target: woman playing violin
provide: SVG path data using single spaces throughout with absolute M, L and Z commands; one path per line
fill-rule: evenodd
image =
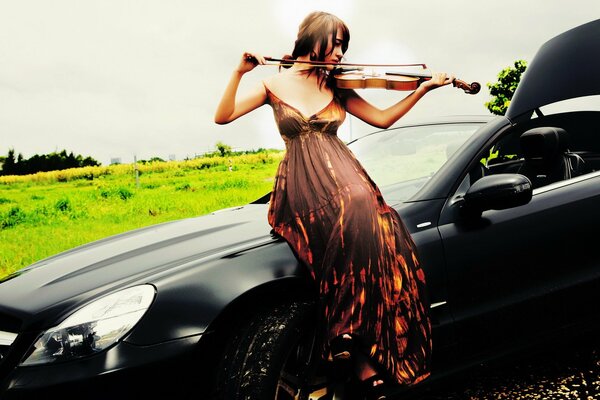
M 322 356 L 338 371 L 345 371 L 357 381 L 366 399 L 383 399 L 390 385 L 414 385 L 430 375 L 431 329 L 425 276 L 420 264 L 417 250 L 408 230 L 396 211 L 385 203 L 378 188 L 358 161 L 337 135 L 337 130 L 344 120 L 347 112 L 378 128 L 387 128 L 404 115 L 429 91 L 453 82 L 454 78 L 443 73 L 436 73 L 406 97 L 386 109 L 379 109 L 365 100 L 354 90 L 337 88 L 331 72 L 347 50 L 350 36 L 347 26 L 336 16 L 323 12 L 312 12 L 301 23 L 292 54 L 286 58 L 294 61 L 291 66 L 259 83 L 245 96 L 238 98 L 237 93 L 241 77 L 267 61 L 257 53 L 244 53 L 227 86 L 215 114 L 215 123 L 227 124 L 265 104 L 273 108 L 275 120 L 286 146 L 286 153 L 278 168 L 269 205 L 268 220 L 274 231 L 285 239 L 300 260 L 306 265 L 318 288 L 323 340 Z M 314 66 L 311 62 L 326 62 L 333 65 Z

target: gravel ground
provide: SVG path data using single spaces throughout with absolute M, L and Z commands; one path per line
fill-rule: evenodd
M 419 399 L 426 400 L 553 400 L 571 399 L 583 400 L 600 399 L 600 338 L 592 337 L 575 341 L 567 348 L 556 345 L 544 350 L 531 350 L 517 359 L 513 356 L 511 360 L 504 360 L 482 365 L 447 382 L 437 385 Z

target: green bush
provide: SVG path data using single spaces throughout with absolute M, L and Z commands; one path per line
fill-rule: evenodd
M 59 199 L 55 204 L 54 208 L 58 211 L 63 213 L 71 210 L 71 206 L 70 201 L 68 198 L 62 198 L 64 199 Z
M 181 191 L 181 190 L 186 191 L 194 191 L 194 190 L 190 184 L 186 182 L 180 185 L 176 186 L 176 190 Z
M 133 192 L 128 189 L 124 187 L 118 187 L 114 188 L 109 189 L 105 188 L 100 188 L 100 196 L 106 199 L 114 197 L 114 198 L 118 198 L 122 200 L 127 200 L 133 196 Z
M 120 187 L 116 189 L 116 193 L 118 197 L 122 200 L 126 200 L 132 197 L 133 195 L 133 193 L 128 189 L 124 187 Z
M 19 207 L 12 207 L 8 212 L 0 216 L 0 229 L 4 229 L 13 227 L 18 225 L 24 222 L 27 218 L 26 213 Z

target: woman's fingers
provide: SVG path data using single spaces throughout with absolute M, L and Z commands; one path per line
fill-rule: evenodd
M 247 52 L 243 52 L 242 59 L 238 68 L 238 72 L 239 71 L 243 73 L 248 72 L 254 69 L 258 65 L 262 65 L 266 64 L 266 60 L 262 55 L 255 53 Z
M 436 86 L 442 86 L 447 85 L 453 82 L 455 79 L 454 75 L 445 73 L 434 73 L 432 79 L 435 82 Z
M 447 85 L 453 82 L 455 79 L 454 75 L 449 74 L 441 72 L 433 73 L 431 79 L 427 81 L 423 84 L 428 90 L 434 89 L 439 87 Z
M 256 53 L 245 52 L 244 55 L 245 60 L 253 63 L 257 65 L 259 64 L 264 65 L 266 62 L 265 58 L 261 55 Z

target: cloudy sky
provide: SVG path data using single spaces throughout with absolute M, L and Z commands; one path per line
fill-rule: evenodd
M 26 157 L 63 149 L 94 158 L 107 165 L 113 157 L 126 162 L 155 156 L 181 159 L 212 150 L 218 140 L 240 149 L 264 147 L 284 148 L 274 124 L 271 109 L 266 106 L 226 126 L 214 125 L 213 114 L 225 86 L 243 51 L 253 51 L 276 57 L 291 52 L 300 20 L 310 11 L 323 10 L 335 13 L 347 23 L 351 32 L 350 48 L 345 56 L 349 62 L 376 63 L 425 62 L 431 70 L 448 72 L 468 82 L 479 81 L 484 87 L 478 95 L 472 96 L 452 87 L 445 87 L 429 93 L 403 120 L 412 121 L 426 117 L 459 114 L 488 114 L 483 104 L 490 99 L 485 83 L 496 81 L 498 72 L 518 59 L 530 61 L 542 42 L 568 29 L 600 17 L 600 2 L 596 0 L 501 0 L 432 0 L 425 2 L 398 0 L 333 0 L 329 1 L 297 0 L 211 1 L 190 0 L 0 0 L 0 154 L 5 155 L 11 147 Z M 382 108 L 405 96 L 407 91 L 361 90 L 361 95 Z M 351 117 L 339 130 L 344 141 L 361 136 L 375 129 Z M 252 84 L 277 71 L 275 67 L 260 67 L 244 77 L 240 90 L 247 90 Z

